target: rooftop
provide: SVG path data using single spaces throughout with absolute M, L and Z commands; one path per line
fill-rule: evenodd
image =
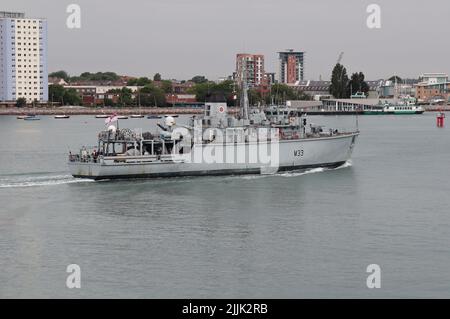
M 25 18 L 25 13 L 20 12 L 16 12 L 0 11 L 0 18 Z
M 422 77 L 447 77 L 449 76 L 445 73 L 425 73 L 420 76 Z
M 328 91 L 331 84 L 331 81 L 321 81 L 303 80 L 295 84 L 295 86 L 305 91 Z M 369 86 L 370 90 L 374 91 L 375 90 L 379 87 L 381 80 L 376 80 L 374 81 L 366 81 L 366 82 Z

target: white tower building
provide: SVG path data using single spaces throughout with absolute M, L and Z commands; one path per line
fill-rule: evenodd
M 14 101 L 20 98 L 26 98 L 27 102 L 38 101 L 48 101 L 48 77 L 47 54 L 47 21 L 44 19 L 30 18 L 26 18 L 24 13 L 10 12 L 0 12 L 0 59 L 1 63 L 0 72 L 0 101 Z

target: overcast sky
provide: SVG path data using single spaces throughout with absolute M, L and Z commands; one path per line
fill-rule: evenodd
M 266 59 L 266 71 L 278 72 L 277 51 L 289 48 L 306 51 L 305 74 L 306 79 L 328 78 L 341 50 L 345 52 L 342 62 L 350 72 L 363 71 L 369 80 L 385 78 L 397 72 L 402 76 L 415 78 L 423 72 L 450 72 L 450 0 L 233 0 L 56 0 L 3 0 L 0 10 L 25 12 L 29 17 L 44 17 L 48 19 L 49 31 L 49 71 L 64 69 L 74 75 L 86 71 L 112 71 L 122 74 L 138 76 L 151 76 L 158 71 L 165 78 L 187 79 L 197 74 L 203 74 L 213 80 L 234 72 L 236 52 L 263 53 Z M 66 27 L 66 7 L 73 2 L 81 6 L 81 29 L 70 29 Z M 369 29 L 366 25 L 366 7 L 373 2 L 381 6 L 381 29 Z

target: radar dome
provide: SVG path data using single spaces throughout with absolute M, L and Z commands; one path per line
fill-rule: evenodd
M 116 127 L 114 125 L 110 125 L 108 128 L 108 131 L 110 131 L 114 133 L 116 132 Z
M 171 116 L 167 116 L 165 119 L 165 124 L 170 127 L 171 126 L 175 125 L 175 119 Z

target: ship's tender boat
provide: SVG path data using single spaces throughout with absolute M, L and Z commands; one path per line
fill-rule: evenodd
M 67 119 L 71 117 L 68 115 L 55 115 L 54 118 L 57 119 Z

